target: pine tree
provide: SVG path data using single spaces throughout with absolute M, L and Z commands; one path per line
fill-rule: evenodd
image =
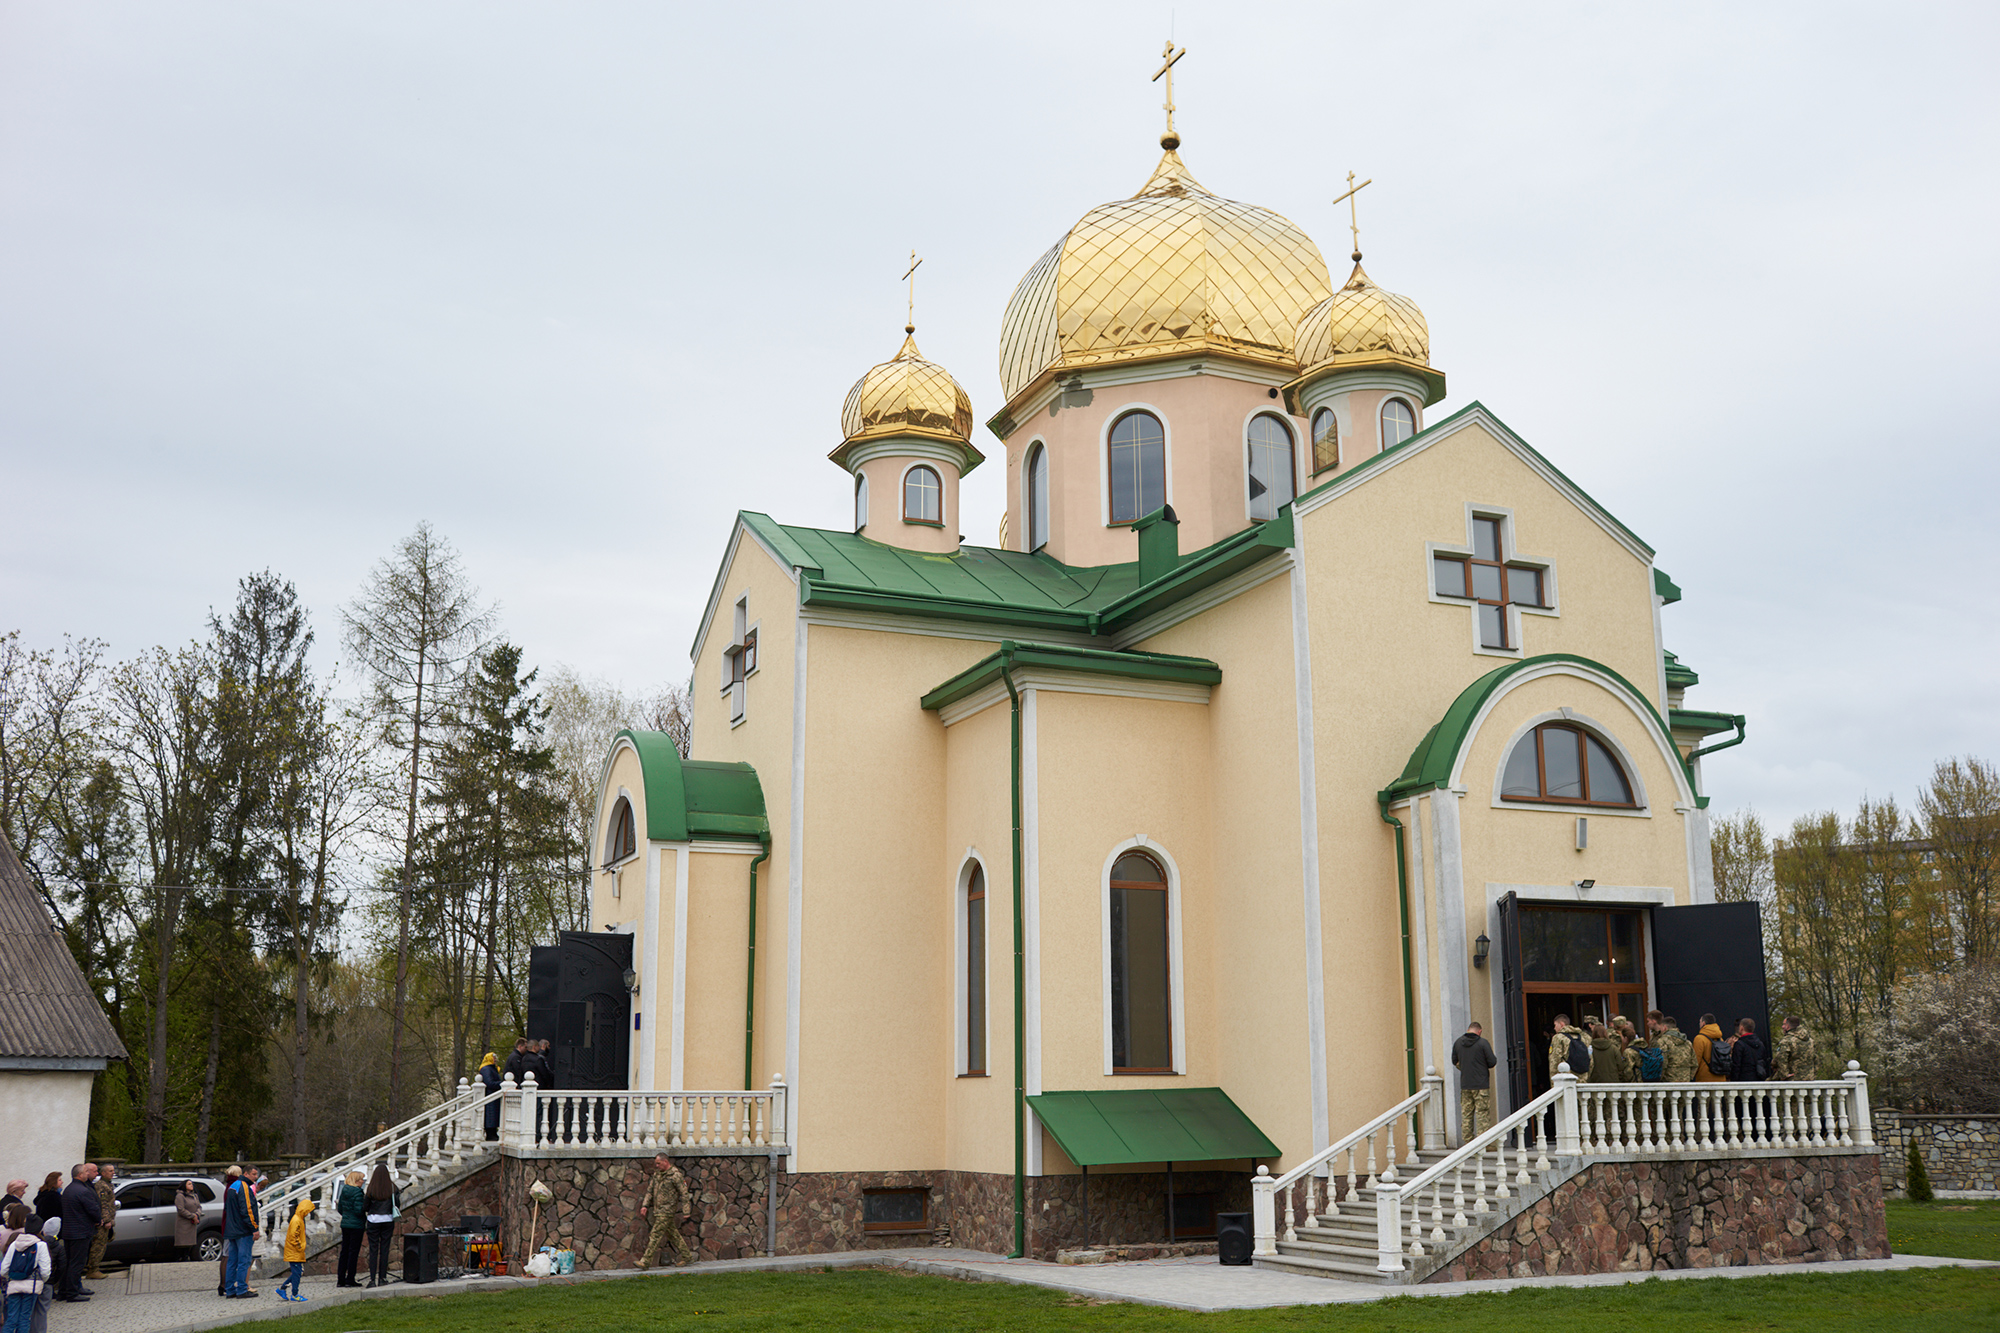
M 1914 1140 L 1908 1147 L 1906 1194 L 1911 1201 L 1927 1203 L 1934 1200 L 1934 1192 L 1928 1177 L 1927 1169 L 1922 1153 Z

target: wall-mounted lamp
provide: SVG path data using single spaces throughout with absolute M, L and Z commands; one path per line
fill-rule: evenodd
M 629 994 L 636 996 L 640 990 L 639 978 L 637 972 L 629 967 L 623 971 L 621 979 Z
M 1490 938 L 1483 933 L 1476 938 L 1474 944 L 1473 963 L 1476 968 L 1483 968 L 1486 964 L 1490 950 Z
M 1594 888 L 1595 883 L 1594 879 L 1582 879 L 1574 882 L 1573 887 L 1586 891 Z

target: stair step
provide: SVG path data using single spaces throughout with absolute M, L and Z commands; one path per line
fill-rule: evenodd
M 1334 1243 L 1302 1240 L 1296 1241 L 1278 1241 L 1277 1246 L 1280 1255 L 1293 1255 L 1365 1263 L 1372 1268 L 1379 1253 L 1371 1240 L 1368 1244 L 1352 1243 Z
M 1377 1271 L 1372 1261 L 1368 1262 L 1337 1260 L 1304 1255 L 1288 1255 L 1282 1252 L 1274 1256 L 1257 1256 L 1254 1261 L 1256 1266 L 1300 1273 L 1304 1275 L 1350 1281 L 1363 1281 L 1375 1284 L 1387 1284 L 1395 1279 Z

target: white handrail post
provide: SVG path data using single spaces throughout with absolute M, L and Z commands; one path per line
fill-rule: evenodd
M 1565 1061 L 1559 1064 L 1554 1083 L 1558 1096 L 1555 1103 L 1557 1150 L 1558 1155 L 1567 1156 L 1580 1155 L 1578 1080 Z
M 525 1070 L 522 1078 L 520 1102 L 520 1113 L 517 1126 L 521 1147 L 535 1148 L 540 1135 L 540 1115 L 537 1100 L 537 1084 L 532 1070 Z
M 1425 1075 L 1421 1082 L 1426 1094 L 1424 1106 L 1422 1133 L 1422 1147 L 1427 1150 L 1441 1150 L 1446 1146 L 1447 1126 L 1445 1107 L 1444 1079 L 1434 1066 L 1427 1066 Z
M 787 1125 L 788 1088 L 781 1072 L 774 1074 L 771 1084 L 771 1107 L 769 1133 L 771 1143 L 789 1148 Z
M 1277 1254 L 1276 1243 L 1274 1194 L 1275 1184 L 1268 1167 L 1260 1164 L 1252 1181 L 1253 1201 L 1254 1254 L 1268 1256 Z
M 1873 1146 L 1875 1142 L 1872 1132 L 1872 1122 L 1867 1077 L 1857 1061 L 1849 1060 L 1843 1079 L 1848 1083 L 1851 1102 L 1851 1135 L 1855 1144 L 1859 1146 Z
M 1378 1272 L 1396 1273 L 1404 1270 L 1403 1248 L 1400 1237 L 1402 1186 L 1386 1183 L 1376 1185 Z

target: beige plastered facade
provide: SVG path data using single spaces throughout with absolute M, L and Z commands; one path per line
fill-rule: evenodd
M 1475 405 L 1367 469 L 1343 474 L 1296 505 L 1292 545 L 1142 624 L 1136 637 L 1093 645 L 1206 658 L 1223 672 L 1212 688 L 1021 670 L 1024 1090 L 1220 1086 L 1295 1162 L 1406 1095 L 1405 1013 L 1395 842 L 1377 799 L 1461 692 L 1497 667 L 1562 653 L 1599 665 L 1529 663 L 1494 691 L 1455 754 L 1450 785 L 1398 801 L 1390 811 L 1406 825 L 1416 1066 L 1447 1066 L 1449 1043 L 1471 1018 L 1495 1027 L 1498 971 L 1471 966 L 1472 940 L 1495 936 L 1498 897 L 1652 907 L 1710 900 L 1706 818 L 1659 717 L 1667 709 L 1651 553 Z M 760 875 L 752 1084 L 790 1084 L 792 1170 L 1013 1172 L 1014 1036 L 1010 703 L 1000 685 L 932 712 L 919 699 L 1008 640 L 1052 637 L 932 618 L 802 611 L 797 572 L 739 522 L 694 661 L 693 757 L 750 762 L 761 777 L 772 842 Z M 634 1044 L 634 1086 L 742 1087 L 749 863 L 760 848 L 643 842 L 637 856 L 594 877 L 595 925 L 636 933 L 643 1035 Z M 1260 383 L 1178 373 L 1160 383 L 1110 388 L 1017 431 L 1007 454 L 1015 506 L 1024 444 L 1062 427 L 1055 525 L 1070 563 L 1131 559 L 1132 534 L 1101 522 L 1098 458 L 1106 424 L 1134 401 L 1155 405 L 1170 422 L 1183 551 L 1243 529 L 1239 436 L 1248 413 L 1272 405 Z M 1131 847 L 1144 847 L 1169 870 L 1174 1074 L 1110 1073 L 1107 911 L 1110 864 Z M 1643 800 L 1629 812 L 1589 808 L 1590 847 L 1575 850 L 1576 810 L 1498 802 L 1497 779 L 1509 747 L 1534 724 L 1565 717 L 1611 744 Z M 1473 513 L 1505 517 L 1514 555 L 1546 567 L 1554 606 L 1517 614 L 1520 652 L 1478 650 L 1469 605 L 1433 595 L 1431 551 L 1467 547 Z M 987 1069 L 967 1071 L 963 888 L 975 862 L 987 884 Z M 719 684 L 739 598 L 760 642 L 739 722 Z M 639 759 L 628 743 L 608 761 L 598 838 L 620 793 L 647 827 Z M 1029 1175 L 1077 1170 L 1030 1118 Z M 1197 425 L 1178 394 L 1215 391 Z

